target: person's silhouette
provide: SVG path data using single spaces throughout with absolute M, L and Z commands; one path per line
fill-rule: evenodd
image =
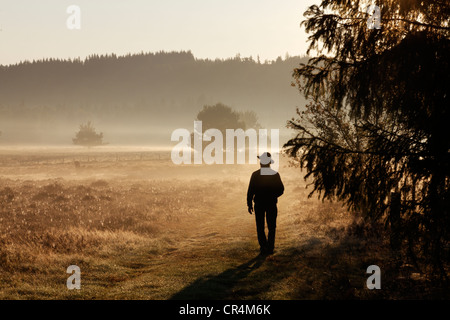
M 284 192 L 284 186 L 281 180 L 279 173 L 270 168 L 270 164 L 274 163 L 270 153 L 266 152 L 259 156 L 261 168 L 252 174 L 249 185 L 247 195 L 247 199 L 248 213 L 253 214 L 253 201 L 255 205 L 254 208 L 257 230 L 257 235 L 260 248 L 261 254 L 272 254 L 274 250 L 277 213 L 277 205 L 278 199 Z M 268 232 L 268 236 L 266 239 L 265 228 L 265 220 L 267 220 Z

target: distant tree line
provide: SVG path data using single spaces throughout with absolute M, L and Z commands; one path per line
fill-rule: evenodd
M 251 58 L 242 58 L 238 57 L 222 60 L 196 59 L 191 52 L 160 52 L 156 53 L 129 54 L 124 56 L 108 55 L 92 55 L 84 60 L 78 59 L 61 60 L 52 58 L 4 66 L 0 66 L 0 86 L 1 105 L 30 106 L 45 105 L 59 107 L 69 104 L 75 104 L 86 107 L 105 104 L 119 106 L 125 103 L 134 105 L 145 100 L 153 103 L 158 102 L 170 105 L 170 96 L 179 101 L 181 97 L 192 97 L 196 99 L 204 95 L 214 96 L 223 93 L 224 89 L 240 96 L 249 93 L 268 94 L 260 89 L 276 92 L 286 92 L 286 84 L 291 82 L 289 78 L 291 69 L 303 60 L 299 57 L 291 57 L 263 63 L 259 63 Z

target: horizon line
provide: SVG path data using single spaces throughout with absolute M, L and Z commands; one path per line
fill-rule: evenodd
M 307 54 L 290 55 L 287 51 L 284 55 L 284 59 L 282 55 L 280 55 L 275 59 L 260 61 L 258 53 L 255 58 L 253 55 L 247 56 L 242 56 L 238 51 L 234 57 L 220 58 L 219 57 L 213 58 L 197 58 L 190 48 L 189 50 L 180 50 L 178 51 L 174 50 L 168 51 L 164 50 L 154 51 L 149 51 L 131 52 L 124 54 L 118 54 L 113 52 L 107 53 L 92 53 L 82 58 L 80 56 L 76 57 L 44 57 L 37 59 L 29 59 L 21 60 L 15 63 L 5 64 L 0 63 L 0 67 L 12 67 L 27 64 L 40 63 L 52 60 L 66 62 L 85 62 L 90 60 L 96 56 L 104 58 L 110 58 L 114 57 L 118 59 L 142 55 L 174 54 L 191 54 L 195 61 L 231 61 L 233 60 L 250 61 L 256 62 L 262 64 L 270 64 L 275 62 L 278 60 L 285 61 L 290 58 L 308 58 Z

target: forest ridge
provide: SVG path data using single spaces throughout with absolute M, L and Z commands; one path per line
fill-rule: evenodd
M 92 55 L 84 60 L 78 59 L 61 60 L 52 58 L 6 66 L 0 66 L 0 128 L 4 134 L 2 139 L 16 143 L 35 138 L 37 133 L 41 140 L 55 140 L 53 134 L 47 137 L 48 129 L 71 126 L 77 127 L 79 123 L 90 120 L 105 126 L 116 126 L 115 132 L 155 124 L 168 128 L 191 125 L 197 113 L 205 105 L 221 102 L 238 110 L 250 110 L 256 112 L 263 126 L 284 128 L 286 122 L 295 112 L 295 108 L 302 105 L 302 98 L 296 89 L 291 86 L 293 70 L 301 63 L 308 61 L 306 57 L 280 57 L 273 61 L 259 61 L 259 57 L 241 58 L 238 54 L 235 58 L 213 60 L 205 59 L 196 59 L 191 51 L 171 52 L 161 52 L 155 53 L 130 54 L 123 56 L 111 55 Z M 28 137 L 20 127 L 36 131 Z M 21 132 L 7 136 L 8 129 Z

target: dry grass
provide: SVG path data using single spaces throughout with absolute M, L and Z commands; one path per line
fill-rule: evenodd
M 414 298 L 448 296 L 448 292 L 434 287 L 413 270 L 401 273 L 395 258 L 390 255 L 383 229 L 379 226 L 365 228 L 338 204 L 309 199 L 300 171 L 282 166 L 280 170 L 286 189 L 285 195 L 280 198 L 276 248 L 276 255 L 263 259 L 256 258 L 258 251 L 254 220 L 246 211 L 245 202 L 247 183 L 254 166 L 175 166 L 166 160 L 120 162 L 105 156 L 103 161 L 82 162 L 78 168 L 72 162 L 41 164 L 20 162 L 21 155 L 8 155 L 8 159 L 17 159 L 15 165 L 0 166 L 0 299 L 208 299 L 331 299 Z M 383 271 L 382 290 L 369 290 L 365 287 L 366 269 L 371 264 L 378 264 Z M 78 265 L 82 273 L 82 290 L 68 290 L 66 268 L 73 264 Z
M 205 202 L 205 189 L 196 187 L 186 188 L 184 183 L 157 181 L 127 182 L 96 180 L 92 182 L 74 183 L 61 180 L 53 181 L 4 181 L 0 193 L 1 208 L 0 213 L 0 266 L 2 270 L 2 293 L 4 298 L 9 298 L 11 293 L 18 290 L 15 279 L 21 275 L 27 278 L 34 274 L 34 282 L 42 278 L 38 275 L 52 269 L 65 277 L 61 272 L 68 263 L 77 264 L 87 259 L 97 264 L 109 265 L 122 255 L 127 255 L 134 251 L 145 250 L 149 258 L 160 253 L 171 246 L 170 238 L 165 238 L 166 233 L 180 223 L 180 220 L 188 221 L 198 214 Z M 11 297 L 28 297 L 20 294 Z M 40 297 L 32 293 L 31 298 Z

